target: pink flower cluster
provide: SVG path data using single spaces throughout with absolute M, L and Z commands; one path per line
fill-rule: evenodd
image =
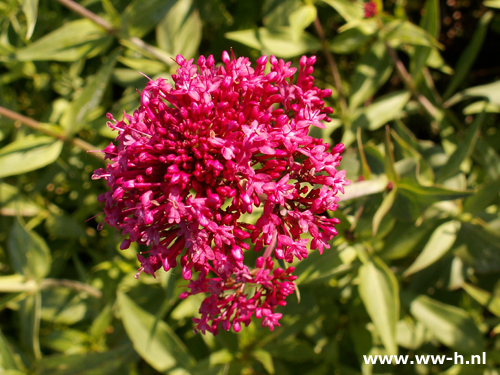
M 307 257 L 309 239 L 301 237 L 306 234 L 312 237 L 310 248 L 322 251 L 337 233 L 334 227 L 339 221 L 323 214 L 337 209 L 338 195 L 349 182 L 345 180 L 345 171 L 337 170 L 344 147 L 341 143 L 329 150 L 329 145 L 307 135 L 311 125 L 323 128 L 332 110 L 322 100 L 332 92 L 314 87 L 312 74 L 315 57 L 301 57 L 297 79 L 293 82 L 297 69 L 271 55 L 269 73 L 265 72 L 268 59 L 262 55 L 254 69 L 247 58 L 232 58 L 224 51 L 221 66 L 216 66 L 213 56 L 199 58 L 196 65 L 179 55 L 176 60 L 179 67 L 171 85 L 160 78 L 149 82 L 142 94 L 140 108 L 131 115 L 125 114 L 121 122 L 108 115 L 108 126 L 119 132 L 116 146 L 112 143 L 102 151 L 110 161 L 106 169 L 96 170 L 93 179 L 105 178 L 110 190 L 97 198 L 104 206 L 105 222 L 129 236 L 122 242 L 121 249 L 127 249 L 132 241 L 149 246 L 148 256 L 138 255 L 141 266 L 137 275 L 143 272 L 153 275 L 161 267 L 167 271 L 181 263 L 183 278 L 191 281 L 182 298 L 199 293 L 209 293 L 200 309 L 201 319 L 194 319 L 197 331 L 217 333 L 218 328 L 239 330 L 242 324 L 248 325 L 252 316 L 262 319 L 262 325 L 273 330 L 281 316 L 276 310 L 295 289 L 293 267 L 275 269 L 271 257 L 291 263 L 296 258 L 300 260 Z M 251 271 L 244 263 L 244 253 L 253 247 L 256 252 L 264 251 Z M 245 217 L 258 217 L 253 223 L 245 222 Z M 193 271 L 199 274 L 193 281 Z

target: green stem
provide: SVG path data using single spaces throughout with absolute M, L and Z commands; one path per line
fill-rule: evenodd
M 0 106 L 0 115 L 4 116 L 13 120 L 18 121 L 23 124 L 33 129 L 52 137 L 73 145 L 79 148 L 84 151 L 90 152 L 91 155 L 101 160 L 104 160 L 104 155 L 98 151 L 96 147 L 88 143 L 81 139 L 77 138 L 69 138 L 62 134 L 53 131 L 44 127 L 42 123 Z

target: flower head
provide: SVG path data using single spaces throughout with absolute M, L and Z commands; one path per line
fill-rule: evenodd
M 125 250 L 133 241 L 150 247 L 148 256 L 139 255 L 140 266 L 137 278 L 141 271 L 152 275 L 163 266 L 165 272 L 181 263 L 183 278 L 190 280 L 189 291 L 182 294 L 181 299 L 196 293 L 209 293 L 200 309 L 201 318 L 194 320 L 197 330 L 216 333 L 219 328 L 239 330 L 242 324 L 248 325 L 252 316 L 262 319 L 262 325 L 273 330 L 281 316 L 276 310 L 295 289 L 293 267 L 275 269 L 272 255 L 287 262 L 307 257 L 309 248 L 323 250 L 336 233 L 334 226 L 339 221 L 322 216 L 325 211 L 337 209 L 337 192 L 343 192 L 345 172 L 337 170 L 344 147 L 339 144 L 329 151 L 329 145 L 308 135 L 310 125 L 322 128 L 332 110 L 323 102 L 332 92 L 314 87 L 312 74 L 315 57 L 301 57 L 299 71 L 283 61 L 270 56 L 271 72 L 266 74 L 267 56 L 261 56 L 254 68 L 247 58 L 232 58 L 224 51 L 222 66 L 216 66 L 213 56 L 199 58 L 196 64 L 179 56 L 175 59 L 179 67 L 171 85 L 161 78 L 149 82 L 141 95 L 141 107 L 131 115 L 125 113 L 121 122 L 108 115 L 108 126 L 118 131 L 117 145 L 111 144 L 103 152 L 111 162 L 106 169 L 97 170 L 93 177 L 106 179 L 109 191 L 98 197 L 106 215 L 105 222 L 129 236 L 120 247 Z M 244 253 L 252 247 L 257 251 L 266 250 L 253 269 L 244 264 Z M 245 222 L 242 215 L 253 212 L 259 218 L 254 222 Z M 307 232 L 312 236 L 312 241 L 302 238 Z M 198 278 L 193 280 L 193 272 L 198 272 Z

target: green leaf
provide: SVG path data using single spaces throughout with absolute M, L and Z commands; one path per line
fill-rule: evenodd
M 36 23 L 37 19 L 38 7 L 38 0 L 22 0 L 22 8 L 26 18 L 27 26 L 26 39 L 30 39 L 33 33 Z
M 25 370 L 20 357 L 16 355 L 6 337 L 4 336 L 2 331 L 0 329 L 0 370 L 17 370 L 21 371 Z
M 486 307 L 489 311 L 499 317 L 500 317 L 500 298 L 472 284 L 465 283 L 461 286 L 466 292 L 478 302 L 482 305 Z
M 443 96 L 445 100 L 451 97 L 451 96 L 467 77 L 471 68 L 475 61 L 482 47 L 488 28 L 489 24 L 493 18 L 494 14 L 492 11 L 487 11 L 481 18 L 474 32 L 474 34 L 469 44 L 465 49 L 459 59 L 455 68 L 455 73 Z
M 375 35 L 378 30 L 377 23 L 374 18 L 370 18 L 352 22 L 346 25 L 349 28 L 342 27 L 339 34 L 335 36 L 330 44 L 330 50 L 335 53 L 342 54 L 348 54 L 353 53 L 359 50 Z
M 27 295 L 19 304 L 20 326 L 21 335 L 20 336 L 22 343 L 32 358 L 36 359 L 41 359 L 41 354 L 39 340 L 39 336 L 41 313 L 41 296 L 39 292 L 37 293 Z
M 159 47 L 173 56 L 180 54 L 188 59 L 194 56 L 197 52 L 202 36 L 202 25 L 198 11 L 194 5 L 193 0 L 180 0 L 171 7 L 163 20 L 156 28 L 156 34 Z
M 353 114 L 353 119 L 352 124 L 353 128 L 361 127 L 362 129 L 375 130 L 386 124 L 390 121 L 401 116 L 401 112 L 411 96 L 411 93 L 404 91 L 397 91 L 386 95 L 379 98 L 367 107 L 357 109 Z
M 316 19 L 317 15 L 317 11 L 315 5 L 303 5 L 291 14 L 289 18 L 290 29 L 295 40 L 299 40 L 301 35 L 308 26 Z
M 476 354 L 482 352 L 484 343 L 483 336 L 474 322 L 463 309 L 440 302 L 423 295 L 421 295 L 412 300 L 410 306 L 410 312 L 415 318 L 426 326 L 441 343 L 455 350 L 466 353 Z
M 36 375 L 104 375 L 108 374 L 113 375 L 125 364 L 129 363 L 136 360 L 135 355 L 130 345 L 126 344 L 116 349 L 100 353 L 90 353 L 70 355 L 61 355 L 45 357 L 37 363 Z
M 36 291 L 37 287 L 36 283 L 32 280 L 26 280 L 25 276 L 17 274 L 12 275 L 0 276 L 0 293 L 14 293 L 26 291 Z
M 123 293 L 118 293 L 118 304 L 123 322 L 128 335 L 132 342 L 136 351 L 156 370 L 162 372 L 178 367 L 185 368 L 191 368 L 194 364 L 194 360 L 191 356 L 182 342 L 164 321 L 159 320 L 141 308 Z
M 397 188 L 393 188 L 384 198 L 381 204 L 377 210 L 373 218 L 372 225 L 372 236 L 376 235 L 379 227 L 382 220 L 390 210 L 394 202 L 397 192 Z
M 17 175 L 35 170 L 47 166 L 56 160 L 59 156 L 61 152 L 63 143 L 50 137 L 42 136 L 36 137 L 28 137 L 17 140 L 0 149 L 0 164 L 2 167 L 0 170 L 0 178 Z
M 15 187 L 6 183 L 1 182 L 0 185 L 0 214 L 6 216 L 15 216 L 18 214 L 22 216 L 34 216 L 38 214 L 43 211 L 43 208 L 23 194 Z
M 484 6 L 500 9 L 500 0 L 485 0 L 483 3 Z
M 399 287 L 396 279 L 393 273 L 384 262 L 375 257 L 374 260 L 362 265 L 359 271 L 359 293 L 368 313 L 374 324 L 389 355 L 397 355 L 398 349 L 396 338 L 396 326 L 399 319 Z
M 333 8 L 348 22 L 355 20 L 361 19 L 364 17 L 364 13 L 363 6 L 360 2 L 356 1 L 340 0 L 321 0 L 325 3 L 329 5 Z
M 321 49 L 320 41 L 308 33 L 304 32 L 298 40 L 294 40 L 293 35 L 289 27 L 282 27 L 277 29 L 260 28 L 256 30 L 244 30 L 226 33 L 225 37 L 229 39 L 234 40 L 253 48 L 262 50 L 266 53 L 275 54 L 277 57 L 288 58 L 294 57 L 312 51 Z
M 52 287 L 42 291 L 42 305 L 41 318 L 46 321 L 58 324 L 72 325 L 81 321 L 87 313 L 88 305 L 85 300 L 86 298 L 85 294 L 76 292 L 70 289 L 63 287 Z
M 263 349 L 257 349 L 252 352 L 252 356 L 263 365 L 266 370 L 269 374 L 274 374 L 275 370 L 273 362 L 273 358 L 269 352 Z
M 429 221 L 422 224 L 423 225 L 418 226 L 413 223 L 404 222 L 398 221 L 394 228 L 388 236 L 384 238 L 385 243 L 382 251 L 379 255 L 384 259 L 392 260 L 397 259 L 401 259 L 409 255 L 425 237 L 429 235 L 431 230 L 434 229 L 433 223 Z
M 423 16 L 420 22 L 420 27 L 425 30 L 434 38 L 438 38 L 439 36 L 441 20 L 440 13 L 440 5 L 438 0 L 427 0 L 425 3 Z M 414 79 L 418 77 L 426 63 L 432 50 L 432 48 L 424 46 L 416 46 L 412 55 L 411 68 L 412 75 Z M 436 53 L 440 53 L 437 50 Z
M 459 142 L 456 149 L 450 157 L 447 162 L 440 170 L 436 177 L 436 182 L 441 183 L 447 179 L 454 176 L 459 173 L 462 162 L 468 158 L 474 149 L 475 143 L 478 137 L 480 128 L 486 118 L 486 114 L 484 112 L 476 116 L 476 118 L 467 131 L 464 137 L 463 141 Z
M 464 90 L 456 94 L 445 103 L 446 106 L 451 106 L 465 99 L 473 97 L 482 97 L 486 98 L 489 102 L 500 106 L 500 80 L 487 84 L 473 87 Z
M 407 44 L 414 46 L 439 47 L 442 47 L 427 31 L 409 21 L 394 20 L 384 27 L 384 29 L 380 32 L 384 35 L 384 39 L 394 48 L 400 48 L 402 45 Z
M 425 268 L 434 263 L 442 257 L 449 251 L 456 240 L 458 231 L 459 231 L 461 226 L 459 221 L 453 220 L 440 225 L 433 233 L 422 251 L 416 259 L 405 272 L 403 276 L 408 276 Z
M 464 203 L 464 212 L 472 213 L 476 213 L 482 211 L 488 207 L 499 195 L 500 189 L 500 178 L 498 178 L 481 185 L 478 191 L 472 196 L 466 199 Z
M 72 136 L 80 130 L 84 126 L 85 122 L 89 115 L 101 102 L 103 96 L 116 63 L 117 57 L 121 53 L 121 49 L 118 49 L 109 56 L 96 74 L 86 85 L 76 100 L 74 100 L 65 112 L 60 121 L 62 127 L 65 129 L 68 136 Z
M 83 19 L 74 21 L 68 23 L 31 44 L 19 50 L 15 54 L 16 61 L 45 61 L 49 60 L 64 61 L 76 61 L 83 58 L 91 58 L 101 53 L 112 42 L 113 38 L 105 33 L 103 29 L 88 19 Z
M 367 100 L 387 81 L 391 74 L 392 70 L 392 66 L 390 58 L 385 46 L 382 42 L 375 42 L 367 52 L 363 56 L 356 67 L 351 79 L 351 95 L 349 101 L 349 108 L 351 111 L 360 106 Z
M 177 3 L 177 0 L 133 0 L 123 12 L 121 18 L 121 23 L 122 27 L 120 33 L 124 37 L 136 37 L 140 38 L 145 35 L 161 22 L 170 9 Z
M 416 183 L 408 181 L 398 183 L 398 188 L 406 193 L 410 196 L 414 197 L 418 202 L 426 203 L 430 203 L 441 200 L 451 200 L 463 198 L 470 196 L 474 194 L 474 192 L 469 190 L 459 190 L 449 189 L 444 187 L 438 186 L 421 186 Z
M 247 30 L 242 30 L 225 33 L 225 37 L 228 39 L 233 40 L 249 47 L 259 50 L 263 48 L 262 44 L 259 38 L 259 30 L 255 29 L 245 29 Z
M 25 228 L 18 218 L 16 219 L 11 230 L 8 245 L 12 268 L 18 273 L 24 275 L 28 278 L 32 278 L 36 280 L 40 280 L 46 276 L 50 270 L 51 264 L 51 256 L 50 251 L 43 238 L 36 233 Z
M 386 189 L 389 181 L 385 175 L 384 175 L 375 179 L 356 182 L 344 187 L 345 194 L 339 196 L 341 201 L 345 201 L 356 198 L 368 195 L 375 194 L 382 192 Z

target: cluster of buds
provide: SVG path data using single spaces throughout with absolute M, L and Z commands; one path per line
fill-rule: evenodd
M 232 58 L 224 51 L 221 66 L 216 65 L 213 56 L 199 58 L 196 65 L 179 55 L 176 60 L 179 67 L 171 85 L 162 79 L 150 80 L 142 94 L 140 108 L 131 115 L 125 114 L 120 122 L 108 114 L 108 126 L 118 131 L 117 145 L 112 143 L 102 151 L 110 162 L 105 169 L 96 170 L 93 178 L 104 178 L 110 190 L 98 197 L 105 211 L 105 222 L 129 236 L 121 243 L 121 249 L 127 249 L 132 242 L 148 246 L 150 251 L 137 256 L 141 264 L 137 277 L 142 272 L 153 275 L 160 267 L 167 271 L 181 263 L 183 279 L 190 280 L 189 290 L 180 297 L 201 293 L 209 293 L 200 309 L 201 319 L 194 319 L 197 331 L 217 333 L 218 328 L 239 330 L 242 324 L 249 325 L 252 316 L 262 319 L 262 325 L 273 330 L 281 316 L 276 310 L 295 289 L 293 267 L 273 269 L 272 257 L 290 263 L 308 257 L 308 247 L 322 251 L 337 233 L 334 227 L 339 221 L 323 214 L 337 209 L 337 195 L 349 182 L 345 180 L 345 171 L 337 170 L 344 147 L 341 143 L 329 150 L 329 145 L 308 135 L 311 124 L 322 129 L 333 109 L 326 107 L 323 99 L 331 95 L 331 90 L 322 90 L 313 86 L 314 57 L 301 57 L 298 77 L 293 81 L 297 69 L 271 55 L 269 73 L 264 72 L 269 59 L 262 55 L 254 69 L 247 58 Z M 251 271 L 244 263 L 244 253 L 251 249 L 263 253 Z M 254 222 L 244 222 L 246 217 L 255 218 Z M 193 279 L 193 272 L 198 273 L 197 279 Z

